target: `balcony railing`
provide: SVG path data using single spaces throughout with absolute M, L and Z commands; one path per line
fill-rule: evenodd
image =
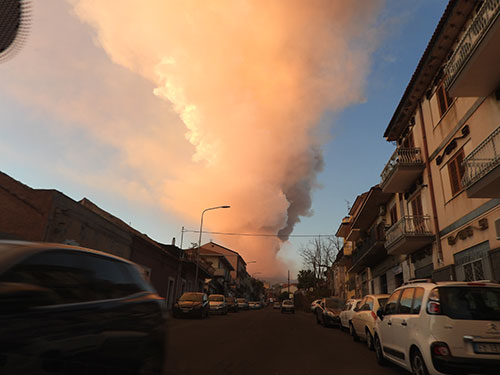
M 469 187 L 488 173 L 500 164 L 500 126 L 491 134 L 466 157 L 463 162 L 464 171 L 464 175 L 462 179 L 462 184 L 465 189 Z
M 404 216 L 399 220 L 391 227 L 387 230 L 386 235 L 386 242 L 385 246 L 388 250 L 393 243 L 397 241 L 403 237 L 416 237 L 423 236 L 432 235 L 430 228 L 430 217 L 426 215 L 424 216 Z
M 366 253 L 370 251 L 377 242 L 385 241 L 385 235 L 384 226 L 382 223 L 372 228 L 368 235 L 359 246 L 358 245 L 353 253 L 353 264 L 357 263 Z
M 381 174 L 382 182 L 386 181 L 392 174 L 398 166 L 410 166 L 423 163 L 421 152 L 420 148 L 414 148 L 398 147 L 395 151 L 386 165 L 384 169 Z
M 472 22 L 466 30 L 458 45 L 445 68 L 446 77 L 445 84 L 448 89 L 454 81 L 474 50 L 496 19 L 500 12 L 500 0 L 485 0 Z

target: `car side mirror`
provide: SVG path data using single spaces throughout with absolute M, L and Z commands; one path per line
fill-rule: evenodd
M 383 308 L 379 308 L 377 311 L 377 313 L 376 313 L 378 317 L 379 317 L 382 321 L 384 317 L 384 313 Z

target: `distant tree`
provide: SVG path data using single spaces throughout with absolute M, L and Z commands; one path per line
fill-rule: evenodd
M 289 299 L 289 295 L 287 291 L 283 292 L 278 296 L 279 301 L 282 302 L 284 300 Z
M 298 284 L 298 288 L 301 289 L 305 289 L 309 290 L 311 288 L 315 288 L 317 284 L 317 279 L 312 270 L 300 270 L 297 276 Z
M 334 236 L 325 236 L 323 237 L 319 237 L 309 241 L 306 245 L 304 245 L 299 249 L 299 253 L 303 260 L 303 263 L 307 270 L 312 270 L 314 277 L 318 280 L 326 280 L 326 272 L 332 265 L 338 252 L 339 252 L 342 246 L 340 239 Z

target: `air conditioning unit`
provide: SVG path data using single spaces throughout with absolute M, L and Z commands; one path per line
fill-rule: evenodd
M 500 219 L 497 219 L 495 222 L 496 237 L 500 240 Z

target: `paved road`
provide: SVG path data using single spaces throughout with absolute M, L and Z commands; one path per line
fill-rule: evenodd
M 186 319 L 171 319 L 169 323 L 169 335 L 166 375 L 217 374 L 254 375 L 258 374 L 281 375 L 335 374 L 388 375 L 393 374 L 402 375 L 407 373 L 394 366 L 380 367 L 376 362 L 374 353 L 368 350 L 364 343 L 355 343 L 347 333 L 335 328 L 325 328 L 316 324 L 314 316 L 308 313 L 282 314 L 277 310 L 268 307 L 261 310 L 230 313 L 225 316 L 212 316 L 206 320 Z

